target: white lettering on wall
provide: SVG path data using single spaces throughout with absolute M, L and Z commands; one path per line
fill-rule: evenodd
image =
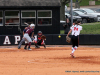
M 11 43 L 8 36 L 7 37 L 6 35 L 5 40 L 3 44 L 11 44 Z
M 19 44 L 18 43 L 19 40 L 20 42 L 21 38 L 20 36 L 15 36 L 15 44 Z

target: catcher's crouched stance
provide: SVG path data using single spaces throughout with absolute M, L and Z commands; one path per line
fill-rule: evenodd
M 74 54 L 75 50 L 78 48 L 79 40 L 79 36 L 81 29 L 82 31 L 82 26 L 80 26 L 81 22 L 79 21 L 77 21 L 75 25 L 71 27 L 69 32 L 67 36 L 66 35 L 66 40 L 69 44 L 70 40 L 72 42 L 72 51 L 70 55 L 74 58 L 75 57 Z M 71 40 L 70 37 L 68 37 L 71 32 L 72 32 L 72 35 Z
M 36 37 L 34 40 L 35 48 L 41 48 L 38 46 L 44 46 L 45 49 L 46 47 L 44 40 L 46 40 L 46 38 L 44 35 L 43 36 L 41 31 L 38 31 L 37 39 Z

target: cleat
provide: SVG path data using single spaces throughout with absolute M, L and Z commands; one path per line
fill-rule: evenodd
M 46 46 L 44 44 L 44 48 L 46 48 Z
M 25 50 L 28 50 L 26 49 L 28 48 L 24 47 Z
M 19 46 L 18 49 L 21 49 Z
M 35 48 L 41 48 L 39 46 L 35 46 Z
M 33 50 L 30 48 L 28 48 L 28 50 Z
M 45 42 L 43 45 L 45 49 L 46 47 Z
M 21 49 L 21 47 L 18 47 L 18 49 Z
M 71 55 L 71 57 L 75 58 L 74 54 L 73 53 L 69 54 Z

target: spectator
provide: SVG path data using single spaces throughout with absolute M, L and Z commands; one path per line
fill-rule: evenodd
M 39 22 L 39 24 L 43 24 L 43 20 L 42 18 Z
M 12 19 L 8 19 L 6 22 L 6 25 L 14 25 L 13 20 Z

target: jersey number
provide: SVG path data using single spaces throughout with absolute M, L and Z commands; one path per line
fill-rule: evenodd
M 78 28 L 74 27 L 74 30 L 78 31 Z
M 28 29 L 26 32 L 28 32 L 30 30 Z

